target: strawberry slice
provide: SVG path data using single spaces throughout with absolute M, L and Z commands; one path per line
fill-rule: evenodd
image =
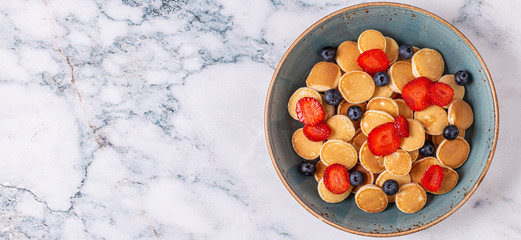
M 303 132 L 306 137 L 311 141 L 323 141 L 327 139 L 331 133 L 331 129 L 328 125 L 328 124 L 324 122 L 321 122 L 315 125 L 305 125 L 303 129 Z
M 323 178 L 324 182 L 326 188 L 333 193 L 337 194 L 341 194 L 345 192 L 349 189 L 350 185 L 350 179 L 348 170 L 342 164 L 334 163 L 336 164 L 329 165 L 324 172 Z
M 444 175 L 442 167 L 438 165 L 432 165 L 427 168 L 422 177 L 421 182 L 423 187 L 427 190 L 431 192 L 438 192 L 442 184 Z
M 452 100 L 454 95 L 454 90 L 447 84 L 439 82 L 432 84 L 429 90 L 429 96 L 432 103 L 434 104 L 442 107 L 449 104 Z
M 409 137 L 409 125 L 408 121 L 404 116 L 400 115 L 396 117 L 394 123 L 394 129 L 399 137 L 405 137 L 405 138 Z
M 323 108 L 319 101 L 313 98 L 309 97 L 304 97 L 299 100 L 296 105 L 296 111 L 299 121 L 306 125 L 314 125 L 320 123 L 324 119 L 325 115 Z
M 394 123 L 390 122 L 375 127 L 369 134 L 368 137 L 368 146 L 370 150 L 374 155 L 379 156 L 385 156 L 390 154 L 396 151 L 400 146 L 401 142 L 401 138 L 399 137 L 394 129 Z
M 402 90 L 402 97 L 405 102 L 410 109 L 416 111 L 420 111 L 426 108 L 431 104 L 429 96 L 429 91 L 431 84 L 432 86 L 432 81 L 424 77 L 420 77 L 413 80 L 406 84 Z
M 371 49 L 360 54 L 357 60 L 357 64 L 366 72 L 371 75 L 373 75 L 377 73 L 378 72 L 385 71 L 389 68 L 390 62 L 385 52 L 379 49 Z

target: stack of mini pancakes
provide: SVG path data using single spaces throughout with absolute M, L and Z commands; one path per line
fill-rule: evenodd
M 396 202 L 397 208 L 406 213 L 413 213 L 422 209 L 427 199 L 426 191 L 421 185 L 421 179 L 426 169 L 433 164 L 442 166 L 444 174 L 442 185 L 439 191 L 430 193 L 437 195 L 446 193 L 453 189 L 458 181 L 458 174 L 454 169 L 459 167 L 467 160 L 470 150 L 469 144 L 464 138 L 466 129 L 473 125 L 473 109 L 463 100 L 465 88 L 456 84 L 452 74 L 442 75 L 444 71 L 444 61 L 440 53 L 433 49 L 413 47 L 415 52 L 412 58 L 406 60 L 399 58 L 397 41 L 374 30 L 367 30 L 361 34 L 357 42 L 345 41 L 337 49 L 336 62 L 319 62 L 314 65 L 306 80 L 307 87 L 298 88 L 289 100 L 288 107 L 289 114 L 296 120 L 296 102 L 303 97 L 313 97 L 322 104 L 325 114 L 325 120 L 331 129 L 331 134 L 326 141 L 314 142 L 307 139 L 301 128 L 295 131 L 292 138 L 292 144 L 296 153 L 304 159 L 312 160 L 320 158 L 316 165 L 315 178 L 318 182 L 318 193 L 323 200 L 330 203 L 338 203 L 347 198 L 351 192 L 356 193 L 355 198 L 356 204 L 364 211 L 373 213 L 383 211 L 390 202 Z M 406 84 L 418 77 L 427 77 L 434 82 L 438 81 L 448 84 L 454 91 L 454 97 L 451 103 L 443 107 L 432 105 L 421 111 L 412 111 L 401 97 L 401 91 Z M 410 136 L 402 139 L 400 149 L 390 155 L 383 157 L 373 155 L 368 147 L 367 136 L 373 128 L 388 122 L 393 122 L 397 115 L 405 116 L 409 122 Z M 357 63 L 357 58 L 362 52 L 375 48 L 383 50 L 387 55 L 391 63 L 388 72 L 390 84 L 383 87 L 376 86 L 371 76 L 361 70 Z M 347 192 L 340 194 L 331 193 L 325 186 L 322 180 L 325 168 L 334 163 L 342 164 L 350 171 L 357 170 L 363 174 L 364 180 L 362 185 L 355 187 L 351 186 Z M 338 106 L 327 105 L 321 93 L 330 89 L 338 89 L 344 98 Z M 383 183 L 390 178 L 396 180 L 400 188 L 397 194 L 388 197 L 382 190 Z M 431 140 L 436 147 L 435 157 L 425 157 L 420 155 L 418 149 L 422 147 L 426 140 Z M 461 135 L 454 140 L 446 140 L 442 135 L 443 129 L 449 124 L 457 126 Z M 346 115 L 348 108 L 353 105 L 360 106 L 365 113 L 359 121 L 351 121 Z

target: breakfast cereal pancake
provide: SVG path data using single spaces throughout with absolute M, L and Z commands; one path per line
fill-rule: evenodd
M 444 139 L 443 135 L 434 135 L 436 136 L 432 136 L 432 141 L 435 146 L 438 147 L 445 138 Z M 464 138 L 465 136 L 465 130 L 463 130 L 459 129 L 459 133 L 458 136 Z
M 399 187 L 403 185 L 411 182 L 411 178 L 409 174 L 403 175 L 402 176 L 394 175 L 387 171 L 383 171 L 385 172 L 380 173 L 375 183 L 378 187 L 383 187 L 385 181 L 391 179 L 397 181 Z M 387 195 L 389 203 L 390 202 L 394 202 L 396 194 L 388 196 Z
M 351 103 L 360 103 L 369 100 L 372 96 L 375 90 L 375 84 L 372 78 L 368 73 L 361 71 L 351 71 L 346 73 L 341 77 L 339 82 L 338 89 L 342 95 L 345 100 Z
M 419 154 L 419 150 L 418 149 L 413 151 L 408 151 L 408 152 L 411 157 L 412 162 L 415 162 L 418 158 Z
M 347 142 L 351 140 L 355 133 L 355 129 L 353 124 L 351 120 L 345 115 L 336 115 L 327 120 L 328 125 L 331 129 L 331 133 L 328 138 L 328 140 L 337 139 Z
M 392 89 L 391 89 L 388 85 L 383 87 L 377 86 L 375 86 L 375 90 L 373 96 L 372 95 L 371 99 L 378 97 L 392 97 L 390 96 L 394 93 Z
M 443 76 L 437 81 L 443 83 L 444 83 L 448 85 L 452 88 L 454 92 L 453 99 L 451 102 L 451 103 L 457 100 L 462 100 L 464 96 L 465 92 L 465 87 L 460 85 L 456 84 L 455 79 L 454 81 L 455 77 L 453 74 L 448 74 Z M 444 108 L 448 107 L 448 105 L 446 106 L 444 106 Z
M 347 102 L 348 101 L 342 100 L 340 104 L 338 105 L 337 110 L 337 115 L 347 115 L 347 112 L 350 106 L 355 105 L 359 106 L 362 110 L 362 112 L 365 112 L 366 110 L 367 103 L 365 102 L 355 104 Z M 356 121 L 352 121 L 355 128 L 355 129 L 359 129 L 360 125 L 360 120 Z
M 342 201 L 348 197 L 351 192 L 354 186 L 350 186 L 349 189 L 345 192 L 341 194 L 336 194 L 328 190 L 325 186 L 323 179 L 321 179 L 318 184 L 317 188 L 319 195 L 325 202 L 332 203 L 337 203 Z
M 467 129 L 468 128 L 472 125 L 474 118 L 473 110 L 472 109 L 469 104 L 462 100 L 456 100 L 449 105 L 448 110 L 448 121 L 451 125 L 455 125 L 458 129 L 463 130 Z
M 321 104 L 324 111 L 324 116 L 325 114 L 324 121 L 326 121 L 330 118 L 334 116 L 336 112 L 336 109 L 334 105 L 329 105 L 324 99 L 324 95 L 322 94 L 320 94 L 322 99 L 322 104 Z
M 425 131 L 422 125 L 419 121 L 412 119 L 407 119 L 407 120 L 409 124 L 409 137 L 406 138 L 402 138 L 401 146 L 400 147 L 405 150 L 408 151 L 412 151 L 416 150 L 420 148 L 424 145 L 425 141 Z
M 330 62 L 322 61 L 315 64 L 311 70 L 306 80 L 307 87 L 315 89 L 315 90 L 323 92 L 338 86 L 339 79 L 341 75 L 340 67 L 334 63 Z
M 456 185 L 459 177 L 457 172 L 454 170 L 450 168 L 446 167 L 442 167 L 443 171 L 443 178 L 442 183 L 440 189 L 436 192 L 430 192 L 437 195 L 446 193 L 452 190 Z
M 416 183 L 409 183 L 402 186 L 399 191 L 396 195 L 396 205 L 398 209 L 405 213 L 413 213 L 417 212 L 422 209 L 426 205 L 427 197 L 426 193 L 422 187 Z
M 324 142 L 325 141 L 321 141 L 317 142 L 311 141 L 305 136 L 303 132 L 303 128 L 299 128 L 301 129 L 296 130 L 293 135 L 292 138 L 292 144 L 295 151 L 299 156 L 305 159 L 312 160 L 318 157 L 319 156 L 321 147 Z
M 388 71 L 388 76 L 389 74 L 390 80 L 389 86 L 394 92 L 399 93 L 401 93 L 404 86 L 409 82 L 415 79 L 415 78 L 412 72 L 412 65 L 410 62 L 402 61 L 398 61 L 391 65 Z
M 387 195 L 383 192 L 381 188 L 373 184 L 367 184 L 360 188 L 355 195 L 355 201 L 358 207 L 362 210 L 369 213 L 375 213 L 383 211 L 387 207 L 388 203 Z
M 384 157 L 384 165 L 386 170 L 390 173 L 394 175 L 400 176 L 407 175 L 411 169 L 412 165 L 412 160 L 409 154 L 405 151 L 401 149 L 398 149 L 398 150 L 391 154 Z
M 322 145 L 320 152 L 320 158 L 323 163 L 328 166 L 337 163 L 343 165 L 349 170 L 357 163 L 358 156 L 355 148 L 350 144 L 341 140 L 329 140 Z
M 411 177 L 412 182 L 418 183 L 421 184 L 421 179 L 423 175 L 429 166 L 434 165 L 441 165 L 441 163 L 436 158 L 432 157 L 425 157 L 425 158 L 418 160 L 417 161 L 413 163 L 411 170 L 409 174 Z
M 361 53 L 372 49 L 379 49 L 383 51 L 385 50 L 386 46 L 386 42 L 385 38 L 379 31 L 373 30 L 367 30 L 363 32 L 359 35 L 358 42 L 358 47 Z
M 357 129 L 354 136 L 351 140 L 350 142 L 357 151 L 358 152 L 359 152 L 361 147 L 366 140 L 367 142 L 367 136 L 360 130 L 362 129 Z
M 453 140 L 445 140 L 441 142 L 437 149 L 436 154 L 439 160 L 444 166 L 449 167 L 454 169 L 460 167 L 467 159 L 470 152 L 470 146 L 464 138 L 458 137 Z
M 426 77 L 432 81 L 436 81 L 442 76 L 444 69 L 444 61 L 440 53 L 435 50 L 427 48 L 423 48 L 413 55 L 411 62 L 412 64 L 412 72 L 415 77 Z
M 403 99 L 395 99 L 396 104 L 397 103 L 399 110 L 399 115 L 401 115 L 405 117 L 406 118 L 413 118 L 413 110 L 410 109 L 407 105 Z
M 411 62 L 412 57 L 408 59 L 404 59 L 400 56 L 399 55 L 397 61 L 404 61 Z M 417 52 L 421 49 L 415 46 L 412 46 L 414 54 L 415 53 Z
M 384 157 L 378 156 L 373 155 L 368 146 L 367 141 L 361 146 L 359 156 L 361 165 L 366 169 L 371 172 L 374 173 L 379 173 L 385 170 L 384 161 Z
M 323 177 L 325 170 L 328 167 L 322 161 L 318 161 L 315 167 L 315 171 L 314 176 L 317 182 L 319 182 Z
M 364 180 L 362 184 L 353 188 L 352 192 L 355 193 L 363 186 L 368 184 L 372 184 L 373 183 L 375 178 L 373 173 L 370 172 L 361 165 L 360 164 L 356 164 L 351 170 L 353 170 L 361 172 L 364 177 Z
M 384 51 L 388 57 L 389 60 L 391 64 L 395 62 L 397 59 L 399 54 L 398 53 L 399 46 L 398 45 L 395 40 L 389 37 L 384 37 L 386 41 L 386 47 Z
M 288 111 L 291 116 L 296 120 L 298 120 L 298 119 L 296 111 L 296 105 L 298 101 L 302 98 L 306 97 L 310 97 L 315 99 L 319 101 L 322 105 L 322 98 L 320 94 L 315 90 L 310 88 L 304 87 L 300 87 L 302 88 L 297 89 L 290 98 L 288 102 Z
M 371 131 L 371 130 L 380 125 L 389 122 L 393 122 L 394 118 L 389 114 L 385 112 L 376 110 L 367 110 L 362 117 L 360 121 L 361 121 L 360 124 L 362 132 L 366 135 L 368 135 Z
M 356 70 L 362 70 L 360 66 L 357 63 L 357 59 L 360 54 L 360 51 L 359 51 L 357 42 L 351 41 L 345 41 L 338 47 L 336 55 L 336 61 L 337 63 L 344 72 L 348 72 Z
M 424 127 L 425 133 L 432 135 L 439 135 L 443 133 L 443 129 L 449 124 L 448 119 L 447 113 L 444 108 L 440 107 L 436 105 L 430 105 L 430 106 L 421 111 L 414 112 L 414 119 L 418 120 Z
M 386 112 L 390 114 L 393 118 L 398 116 L 399 114 L 399 108 L 395 100 L 387 97 L 377 97 L 370 100 L 367 105 L 367 110 L 378 110 Z

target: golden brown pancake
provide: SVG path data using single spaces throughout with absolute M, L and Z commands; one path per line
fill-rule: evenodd
M 362 117 L 360 125 L 362 132 L 366 135 L 367 135 L 376 127 L 382 124 L 389 122 L 394 122 L 394 118 L 389 114 L 385 112 L 376 110 L 367 110 Z
M 345 142 L 341 140 L 329 140 L 322 145 L 320 152 L 320 158 L 323 163 L 328 166 L 336 163 L 340 164 L 344 166 L 349 170 L 357 163 L 358 155 L 355 148 L 349 143 Z
M 436 105 L 430 105 L 430 106 L 421 111 L 414 111 L 414 119 L 418 120 L 423 126 L 426 133 L 432 135 L 439 135 L 443 133 L 443 129 L 448 125 L 448 120 L 447 113 L 444 108 L 440 107 Z
M 383 51 L 385 50 L 386 46 L 386 41 L 384 37 L 379 31 L 373 30 L 367 30 L 363 32 L 359 35 L 358 42 L 358 47 L 361 53 L 362 53 L 368 50 L 375 49 L 379 49 Z
M 444 69 L 444 61 L 440 53 L 433 49 L 423 48 L 413 55 L 411 63 L 412 63 L 412 72 L 415 77 L 426 77 L 432 81 L 436 81 L 442 76 Z
M 362 210 L 369 213 L 375 213 L 383 211 L 387 206 L 388 202 L 387 195 L 383 192 L 381 188 L 373 184 L 367 184 L 360 188 L 355 195 L 355 201 L 358 207 Z
M 405 151 L 401 149 L 398 149 L 398 150 L 391 154 L 384 157 L 384 164 L 385 168 L 389 173 L 400 176 L 407 175 L 411 169 L 412 165 L 412 160 L 409 154 Z
M 292 144 L 295 151 L 298 155 L 305 159 L 312 160 L 318 157 L 319 156 L 321 147 L 324 142 L 325 141 L 315 142 L 311 141 L 305 136 L 303 132 L 303 128 L 300 128 L 294 132 L 292 139 Z
M 323 177 L 325 170 L 328 167 L 322 161 L 318 161 L 315 167 L 315 171 L 314 176 L 317 182 L 319 182 Z
M 323 92 L 337 87 L 338 85 L 339 79 L 341 75 L 340 67 L 334 63 L 330 62 L 322 61 L 315 64 L 312 69 L 306 80 L 307 87 L 315 89 L 315 90 Z
M 323 179 L 319 181 L 317 188 L 320 197 L 325 201 L 329 203 L 337 203 L 342 201 L 348 197 L 351 192 L 354 186 L 350 186 L 348 190 L 345 192 L 341 194 L 336 194 L 330 191 L 326 188 Z
M 386 54 L 391 64 L 395 62 L 397 59 L 399 54 L 398 53 L 399 46 L 398 45 L 395 40 L 389 37 L 384 37 L 386 41 L 386 47 L 384 51 Z
M 416 183 L 409 183 L 402 186 L 399 191 L 396 195 L 396 205 L 398 209 L 405 213 L 413 213 L 417 212 L 422 209 L 426 205 L 427 197 L 426 193 L 422 187 Z
M 385 181 L 392 179 L 396 181 L 400 187 L 403 185 L 411 182 L 411 178 L 409 174 L 408 174 L 401 176 L 394 175 L 387 171 L 383 171 L 385 172 L 380 173 L 375 183 L 377 186 L 382 188 Z M 387 196 L 389 202 L 394 202 L 395 200 L 395 196 L 396 194 L 390 196 L 389 195 Z
M 347 102 L 348 101 L 342 100 L 342 102 L 338 105 L 337 110 L 337 114 L 340 115 L 347 115 L 347 112 L 350 106 L 355 105 L 361 107 L 363 113 L 364 111 L 365 113 L 367 104 L 368 103 L 364 102 L 355 104 Z M 355 129 L 359 129 L 360 125 L 360 120 L 356 121 L 352 121 L 355 128 Z
M 409 137 L 406 138 L 402 138 L 401 148 L 407 151 L 413 151 L 420 148 L 424 145 L 425 141 L 425 131 L 422 125 L 419 121 L 412 119 L 407 119 L 407 120 L 409 124 Z
M 390 81 L 389 86 L 394 92 L 401 93 L 404 86 L 409 82 L 415 79 L 415 78 L 412 72 L 412 67 L 411 63 L 403 61 L 399 61 L 391 65 L 388 71 L 388 74 L 390 78 Z
M 379 173 L 385 170 L 384 161 L 384 157 L 377 156 L 373 155 L 371 151 L 368 149 L 367 141 L 361 146 L 359 156 L 361 165 L 366 169 L 371 172 L 374 173 Z
M 459 177 L 457 172 L 454 170 L 450 168 L 446 167 L 442 167 L 444 175 L 443 178 L 442 184 L 440 188 L 437 192 L 430 192 L 437 195 L 446 193 L 452 190 L 456 185 Z
M 452 88 L 454 92 L 453 99 L 451 102 L 451 103 L 455 101 L 456 100 L 462 100 L 464 96 L 465 92 L 465 87 L 460 85 L 456 84 L 455 79 L 454 81 L 455 76 L 451 74 L 448 74 L 443 76 L 437 81 L 443 83 L 444 83 L 448 85 Z M 448 107 L 449 106 L 444 106 L 444 108 Z
M 470 152 L 470 146 L 464 138 L 458 137 L 453 140 L 445 140 L 441 142 L 437 149 L 436 154 L 439 160 L 443 165 L 454 169 L 460 167 L 467 159 Z
M 367 105 L 367 110 L 378 110 L 386 112 L 390 114 L 393 118 L 398 116 L 399 110 L 398 106 L 394 99 L 393 99 L 386 97 L 377 97 L 370 100 Z
M 377 86 L 375 86 L 375 90 L 371 99 L 378 97 L 392 97 L 390 96 L 394 93 L 392 89 L 388 85 L 383 87 Z
M 336 115 L 327 120 L 328 125 L 331 129 L 331 133 L 327 140 L 330 140 L 337 139 L 342 141 L 349 142 L 354 135 L 355 133 L 355 129 L 353 124 L 349 118 L 345 115 Z
M 372 96 L 375 90 L 375 83 L 370 75 L 362 71 L 351 71 L 346 73 L 341 77 L 339 82 L 338 89 L 342 95 L 345 100 L 351 103 L 360 103 L 369 100 Z
M 352 138 L 350 142 L 357 151 L 358 152 L 359 152 L 361 147 L 366 140 L 367 142 L 367 136 L 360 130 L 362 129 L 357 129 L 357 130 L 354 137 Z
M 361 68 L 357 63 L 357 59 L 360 54 L 360 52 L 358 48 L 358 43 L 353 41 L 345 41 L 337 48 L 336 59 L 337 63 L 344 72 L 348 72 L 356 70 L 362 70 Z
M 468 128 L 472 125 L 474 118 L 473 111 L 469 104 L 462 100 L 456 100 L 449 105 L 448 110 L 448 121 L 451 125 L 455 125 L 460 129 L 464 130 Z
M 413 151 L 408 151 L 408 152 L 411 157 L 411 159 L 414 163 L 418 158 L 419 154 L 419 150 L 418 149 Z
M 397 103 L 399 110 L 399 115 L 401 115 L 405 117 L 406 118 L 413 118 L 413 110 L 410 109 L 404 101 L 403 99 L 395 99 L 396 104 Z
M 296 105 L 298 101 L 299 100 L 304 97 L 310 97 L 315 99 L 322 103 L 322 99 L 320 95 L 316 90 L 310 88 L 304 87 L 300 87 L 302 88 L 297 89 L 290 98 L 288 102 L 288 111 L 291 116 L 296 120 L 298 120 L 297 114 L 296 111 Z
M 363 186 L 368 184 L 372 184 L 374 181 L 374 174 L 370 172 L 361 165 L 360 164 L 356 164 L 351 170 L 353 171 L 354 170 L 361 172 L 364 177 L 364 180 L 362 184 L 353 188 L 352 192 L 355 193 Z
M 441 165 L 437 158 L 431 157 L 425 157 L 425 158 L 418 160 L 417 161 L 413 163 L 411 170 L 409 174 L 411 177 L 412 182 L 418 183 L 421 184 L 421 179 L 423 175 L 429 166 L 434 165 Z

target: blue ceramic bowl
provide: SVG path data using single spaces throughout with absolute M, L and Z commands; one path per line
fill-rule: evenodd
M 446 21 L 435 15 L 424 10 L 404 4 L 388 3 L 369 3 L 348 7 L 333 13 L 320 20 L 309 28 L 290 46 L 277 67 L 268 90 L 265 109 L 265 131 L 268 149 L 274 166 L 280 178 L 290 193 L 304 208 L 321 220 L 344 231 L 367 236 L 395 236 L 407 234 L 427 228 L 443 220 L 459 208 L 474 192 L 483 178 L 491 162 L 495 148 L 498 131 L 498 109 L 497 100 L 492 80 L 485 64 L 478 52 L 465 36 Z M 441 53 L 445 61 L 445 71 L 452 74 L 461 69 L 468 70 L 474 78 L 472 83 L 466 87 L 465 99 L 473 108 L 475 116 L 474 124 L 466 132 L 466 138 L 472 148 L 469 157 L 463 166 L 457 169 L 459 176 L 459 182 L 453 190 L 443 195 L 429 197 L 427 204 L 421 211 L 413 214 L 402 213 L 391 203 L 384 212 L 373 214 L 367 213 L 357 208 L 352 195 L 341 203 L 333 204 L 324 202 L 319 196 L 316 189 L 317 183 L 313 177 L 304 177 L 298 170 L 297 166 L 302 160 L 293 150 L 291 142 L 292 133 L 303 125 L 291 118 L 287 110 L 287 102 L 294 91 L 300 87 L 305 86 L 305 80 L 313 65 L 320 60 L 319 53 L 324 46 L 337 46 L 348 39 L 356 41 L 360 33 L 368 29 L 375 29 L 393 38 L 399 43 L 407 43 L 422 48 L 426 47 L 435 49 Z

